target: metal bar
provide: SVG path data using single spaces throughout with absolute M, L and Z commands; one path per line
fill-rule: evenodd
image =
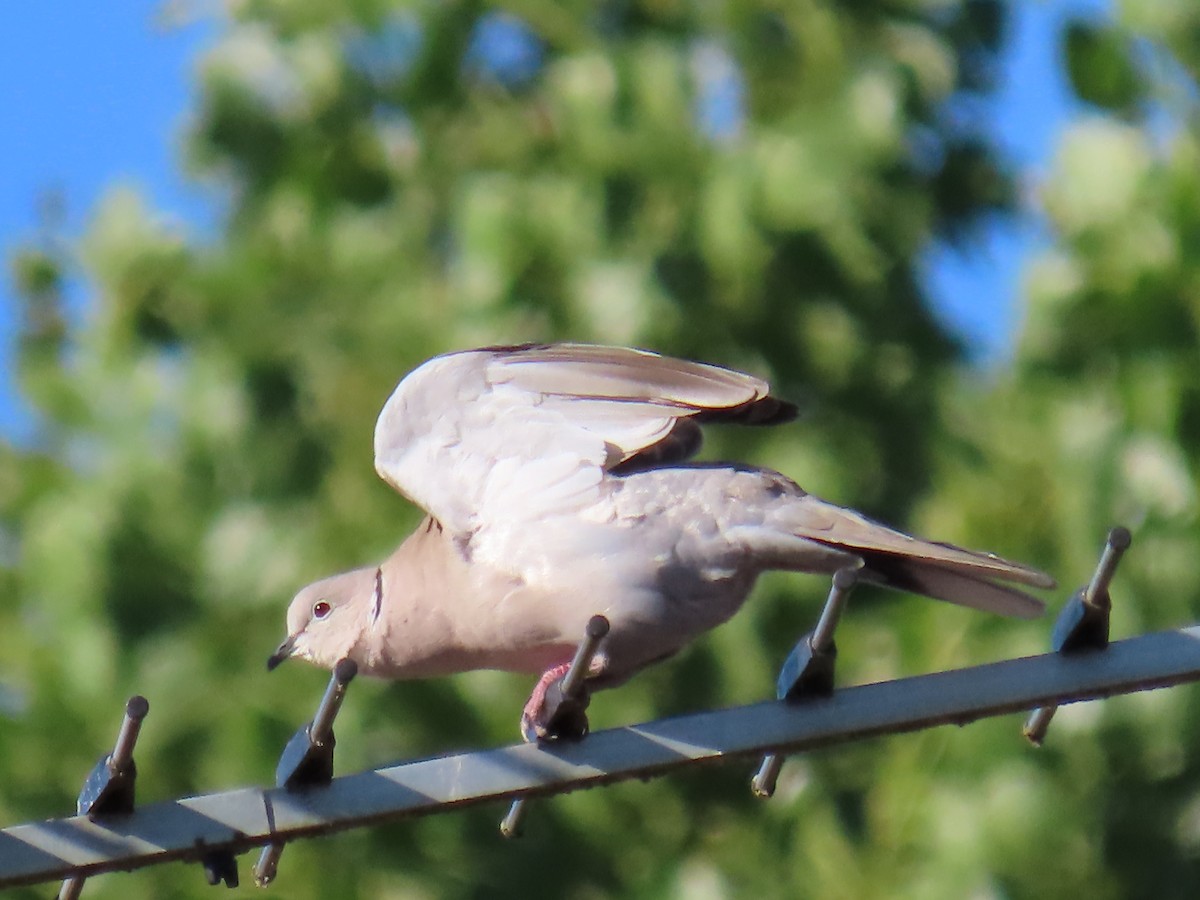
M 334 779 L 330 786 L 301 792 L 249 788 L 144 806 L 132 814 L 95 823 L 82 816 L 15 826 L 0 831 L 0 887 L 138 868 L 178 859 L 197 860 L 210 850 L 227 848 L 237 853 L 267 844 L 526 795 L 546 795 L 628 779 L 661 775 L 683 766 L 778 751 L 792 753 L 877 736 L 975 720 L 1051 704 L 1071 703 L 1200 680 L 1200 625 L 1188 629 L 1144 635 L 1111 644 L 1107 652 L 1073 655 L 1049 654 L 838 690 L 830 697 L 795 706 L 774 701 L 593 733 L 585 741 L 513 746 L 415 761 Z
M 357 675 L 358 667 L 352 659 L 344 658 L 336 663 L 326 690 L 310 723 L 299 730 L 286 745 L 276 769 L 276 786 L 293 791 L 328 784 L 333 778 L 333 758 L 336 741 L 333 729 L 334 721 L 344 700 L 349 684 Z M 252 875 L 257 886 L 264 887 L 274 881 L 285 844 L 281 842 L 273 842 L 264 847 L 252 870 Z
M 857 584 L 862 565 L 843 567 L 834 574 L 831 588 L 817 625 L 812 633 L 810 641 L 812 648 L 819 652 L 828 650 L 833 642 L 835 631 L 851 592 Z
M 763 799 L 768 799 L 774 796 L 779 776 L 782 770 L 786 757 L 778 753 L 769 753 L 764 756 L 757 771 L 751 780 L 751 791 L 754 796 Z
M 593 658 L 610 629 L 610 623 L 602 614 L 591 617 L 585 628 L 585 638 L 579 645 L 561 685 L 562 694 L 568 698 L 575 699 L 581 692 Z
M 578 701 L 584 690 L 585 681 L 593 659 L 598 651 L 602 641 L 608 635 L 610 628 L 609 620 L 604 615 L 595 615 L 590 618 L 585 628 L 585 637 L 578 647 L 560 686 L 562 697 L 568 701 Z M 512 802 L 508 812 L 502 820 L 499 827 L 501 835 L 510 839 L 519 837 L 522 832 L 524 819 L 528 806 L 527 797 L 519 797 Z
M 1084 603 L 1102 608 L 1109 608 L 1111 604 L 1108 594 L 1108 588 L 1122 555 L 1130 547 L 1132 540 L 1131 532 L 1121 525 L 1110 529 L 1102 556 L 1084 593 Z
M 1111 599 L 1108 589 L 1118 564 L 1132 543 L 1132 534 L 1123 526 L 1115 526 L 1108 532 L 1104 549 L 1088 585 L 1080 592 L 1072 596 L 1060 611 L 1052 631 L 1051 647 L 1060 653 L 1071 653 L 1086 649 L 1103 650 L 1110 644 L 1110 629 Z M 1033 709 L 1021 731 L 1033 746 L 1042 746 L 1056 710 L 1054 703 Z
M 777 698 L 795 702 L 807 696 L 826 696 L 833 690 L 834 670 L 837 652 L 834 640 L 834 634 L 850 595 L 857 583 L 863 565 L 860 559 L 855 565 L 844 567 L 835 572 L 827 599 L 816 627 L 790 654 L 777 679 Z M 751 779 L 751 790 L 754 796 L 764 799 L 773 797 L 785 757 L 777 753 L 769 753 L 764 756 L 756 773 Z
M 331 680 L 320 702 L 309 729 L 310 743 L 324 745 L 331 738 L 334 720 L 339 711 L 346 694 L 348 686 L 357 674 L 358 668 L 356 663 L 349 659 L 341 659 L 335 666 Z
M 116 771 L 125 769 L 133 759 L 133 751 L 143 722 L 149 711 L 149 702 L 143 696 L 133 696 L 127 702 L 125 716 L 108 763 L 111 770 Z

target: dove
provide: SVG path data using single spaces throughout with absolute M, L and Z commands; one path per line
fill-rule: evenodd
M 650 664 L 665 660 L 739 611 L 761 572 L 775 570 L 828 574 L 848 565 L 860 566 L 859 579 L 1006 616 L 1033 617 L 1044 611 L 1042 602 L 1013 585 L 1050 589 L 1055 581 L 1040 571 L 996 556 L 914 538 L 808 493 L 787 477 L 766 467 L 694 461 L 706 422 L 778 425 L 794 418 L 797 407 L 772 395 L 766 381 L 739 371 L 628 348 L 575 344 L 534 344 L 452 352 L 427 361 L 401 380 L 378 416 L 373 440 L 377 474 L 428 515 L 385 561 L 316 581 L 298 591 L 287 610 L 287 636 L 267 663 L 269 669 L 294 656 L 331 669 L 341 658 L 353 659 L 363 675 L 414 680 L 488 668 L 540 676 L 520 720 L 527 741 L 546 737 L 545 691 L 564 675 L 591 616 L 606 616 L 610 632 L 586 673 L 588 691 L 616 687 Z

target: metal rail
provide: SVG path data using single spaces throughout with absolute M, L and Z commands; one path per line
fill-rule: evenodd
M 435 814 L 471 805 L 528 796 L 542 796 L 629 779 L 662 775 L 684 766 L 776 751 L 791 753 L 882 735 L 970 721 L 1036 707 L 1095 699 L 1200 680 L 1200 626 L 1114 641 L 1105 651 L 1043 655 L 836 690 L 832 696 L 791 704 L 773 701 L 598 732 L 577 743 L 526 744 L 420 760 L 336 778 L 327 786 L 301 790 L 247 788 L 143 806 L 131 814 L 93 822 L 83 815 L 10 827 L 0 831 L 0 887 L 139 868 L 174 860 L 198 861 L 216 849 L 240 853 L 252 848 L 405 817 Z

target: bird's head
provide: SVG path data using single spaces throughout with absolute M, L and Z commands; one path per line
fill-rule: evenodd
M 299 657 L 331 670 L 340 659 L 351 658 L 367 624 L 377 617 L 381 599 L 381 582 L 378 568 L 368 567 L 325 578 L 301 589 L 290 603 L 287 614 L 287 636 L 267 662 L 268 670 L 272 670 L 288 658 Z

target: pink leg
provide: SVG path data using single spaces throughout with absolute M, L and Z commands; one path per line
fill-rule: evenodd
M 545 701 L 546 693 L 550 685 L 566 674 L 570 667 L 570 663 L 564 663 L 553 667 L 544 672 L 540 678 L 524 708 L 521 720 L 521 731 L 526 740 L 532 742 L 536 737 L 540 737 L 539 729 L 536 723 Z

